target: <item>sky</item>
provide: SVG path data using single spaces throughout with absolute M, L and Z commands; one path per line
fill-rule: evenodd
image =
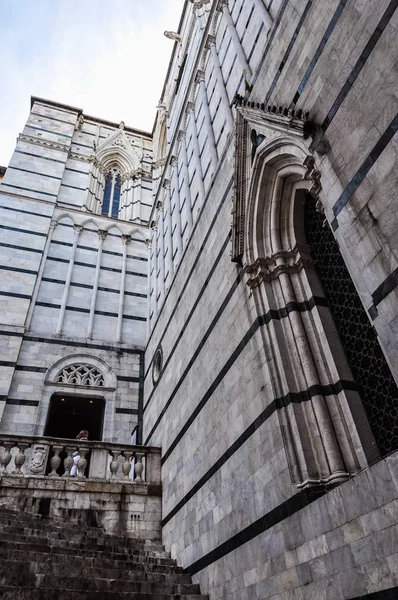
M 116 122 L 125 121 L 126 125 L 150 132 L 152 128 L 174 42 L 164 37 L 164 30 L 177 31 L 184 0 L 0 0 L 0 62 L 1 66 L 0 117 L 0 165 L 8 166 L 17 138 L 29 115 L 31 95 L 48 99 L 83 109 L 85 114 Z

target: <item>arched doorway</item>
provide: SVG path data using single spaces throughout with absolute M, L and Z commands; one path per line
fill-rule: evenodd
M 104 397 L 71 395 L 54 393 L 51 398 L 45 430 L 45 435 L 51 437 L 75 439 L 79 432 L 84 429 L 89 431 L 89 440 L 102 440 L 105 403 Z
M 329 227 L 324 221 L 324 216 L 316 210 L 316 202 L 310 194 L 306 194 L 304 204 L 304 226 L 307 242 L 310 247 L 311 256 L 315 262 L 315 268 L 323 289 L 335 325 L 337 330 L 374 436 L 381 455 L 384 456 L 398 448 L 398 389 L 378 341 L 376 333 L 366 313 L 341 254 L 336 241 Z

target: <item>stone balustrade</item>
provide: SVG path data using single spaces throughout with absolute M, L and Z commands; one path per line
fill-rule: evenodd
M 96 441 L 86 441 L 47 437 L 8 435 L 0 435 L 0 476 L 35 477 L 41 476 L 51 478 L 70 478 L 129 483 L 143 483 L 160 484 L 160 448 L 149 446 L 126 445 Z

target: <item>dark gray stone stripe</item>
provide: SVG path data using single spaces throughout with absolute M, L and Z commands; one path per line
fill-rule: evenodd
M 28 406 L 35 407 L 39 405 L 39 401 L 34 400 L 16 399 L 7 398 L 6 403 L 7 405 Z
M 303 24 L 312 5 L 312 0 L 308 0 L 302 15 L 292 37 L 283 57 L 278 69 L 277 73 L 275 75 L 271 85 L 267 93 L 265 98 L 265 102 L 267 102 L 272 94 L 289 57 L 295 42 L 299 34 Z
M 36 301 L 36 306 L 39 306 L 49 308 L 59 309 L 62 307 L 58 304 L 55 304 L 47 302 Z M 66 310 L 88 314 L 90 313 L 90 309 L 80 307 L 66 306 Z M 93 314 L 98 315 L 111 317 L 118 318 L 118 313 L 109 312 L 105 311 L 98 311 L 96 310 Z M 146 317 L 135 316 L 123 314 L 123 319 L 141 321 L 146 321 Z
M 25 214 L 27 214 L 39 217 L 50 219 L 52 218 L 51 215 L 46 215 L 42 214 L 15 208 L 3 205 L 0 205 L 0 209 L 1 208 L 5 210 L 8 210 Z M 42 235 L 48 235 L 46 234 L 39 234 Z M 21 231 L 25 231 L 27 230 L 23 230 Z
M 54 121 L 66 124 L 73 128 L 74 128 L 74 124 L 68 121 L 63 120 L 53 117 L 39 113 L 33 111 L 32 110 L 30 114 L 44 118 Z
M 307 390 L 303 392 L 294 393 L 289 393 L 280 398 L 274 399 L 240 436 L 235 441 L 190 490 L 164 518 L 162 521 L 162 526 L 166 525 L 183 507 L 209 480 L 262 425 L 279 409 L 292 403 L 296 404 L 308 401 L 313 397 L 318 395 L 327 396 L 336 395 L 345 390 L 356 390 L 355 382 L 350 381 L 340 380 L 334 384 L 325 386 L 317 385 L 312 386 Z
M 16 245 L 4 243 L 0 243 L 0 247 L 7 247 L 13 249 L 36 253 L 42 254 L 44 250 L 40 249 L 30 248 Z
M 366 63 L 381 36 L 391 19 L 398 6 L 398 0 L 391 0 L 387 8 L 382 17 L 351 72 L 322 124 L 322 129 L 326 131 L 343 102 Z
M 347 0 L 341 0 L 338 5 L 332 18 L 310 63 L 299 85 L 296 93 L 288 109 L 293 109 L 298 101 L 325 47 L 340 17 L 347 2 Z
M 17 149 L 16 148 L 15 152 L 18 153 L 28 156 L 33 156 L 31 157 L 42 159 L 53 162 L 59 163 L 64 165 L 65 163 L 65 161 L 63 161 L 47 157 L 37 154 L 30 153 Z M 18 140 L 21 141 L 23 140 Z
M 373 148 L 343 192 L 340 197 L 333 206 L 333 212 L 335 216 L 331 224 L 334 231 L 338 228 L 337 216 L 349 201 L 357 189 L 387 146 L 398 130 L 398 112 L 392 121 L 376 144 Z
M 7 230 L 20 232 L 32 235 L 42 236 L 43 237 L 47 237 L 47 233 L 45 233 L 37 232 L 20 228 L 12 227 L 10 226 L 0 225 L 0 228 L 3 229 Z
M 15 292 L 0 291 L 0 296 L 3 296 L 17 298 L 30 300 L 31 299 L 31 295 L 17 293 Z
M 63 177 L 59 177 L 50 175 L 44 173 L 40 173 L 35 171 L 24 169 L 17 167 L 10 166 L 9 165 L 8 170 L 14 170 L 31 174 L 40 175 L 38 176 L 45 177 L 55 179 L 61 181 Z
M 251 524 L 184 569 L 183 571 L 192 575 L 197 573 L 259 535 L 312 503 L 326 493 L 321 491 L 302 490 L 272 510 L 267 513 Z
M 57 339 L 33 336 L 31 335 L 24 335 L 24 341 L 28 342 L 59 345 L 62 346 L 66 346 L 86 348 L 93 350 L 105 350 L 107 351 L 137 355 L 142 355 L 145 351 L 142 349 L 138 349 L 126 348 L 115 345 L 97 344 L 93 344 L 85 342 L 79 342 L 75 340 Z
M 115 413 L 118 414 L 134 415 L 138 415 L 138 409 L 120 408 L 116 408 Z
M 67 184 L 61 183 L 61 187 L 65 187 L 82 191 L 86 191 L 86 188 L 82 188 L 75 186 L 74 186 Z
M 17 272 L 21 273 L 37 275 L 38 270 L 33 270 L 20 268 L 2 265 L 0 265 L 0 270 L 3 270 Z
M 28 188 L 20 186 L 18 186 L 4 182 L 3 181 L 2 186 L 3 187 L 7 187 L 20 190 L 26 191 L 56 198 L 58 196 L 55 194 L 53 194 L 41 191 Z
M 45 367 L 32 366 L 24 365 L 16 365 L 15 368 L 15 370 L 19 371 L 36 372 L 41 373 L 45 373 L 47 370 L 47 368 Z
M 40 132 L 44 132 L 52 134 L 58 136 L 65 137 L 69 139 L 73 138 L 73 134 L 66 134 L 58 132 L 56 132 L 42 128 L 32 125 L 28 124 L 24 127 L 31 129 L 36 130 Z
M 398 286 L 398 268 L 396 268 L 372 294 L 372 298 L 375 306 L 376 306 L 392 291 Z

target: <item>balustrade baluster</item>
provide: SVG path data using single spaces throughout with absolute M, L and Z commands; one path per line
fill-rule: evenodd
M 26 460 L 25 451 L 28 448 L 29 444 L 27 443 L 18 443 L 18 447 L 17 445 L 19 451 L 14 460 L 15 467 L 15 471 L 13 471 L 13 474 L 20 476 L 24 476 L 21 469 L 24 464 Z
M 3 447 L 5 448 L 5 452 L 0 456 L 0 472 L 1 474 L 5 474 L 7 469 L 7 467 L 10 462 L 12 457 L 11 453 L 11 449 L 13 446 L 13 444 L 9 442 L 3 442 Z
M 143 471 L 143 465 L 142 460 L 144 456 L 144 453 L 139 452 L 135 452 L 135 460 L 134 471 L 135 475 L 134 480 L 135 482 L 139 482 L 143 481 L 142 476 L 141 478 Z
M 75 449 L 75 447 L 66 447 L 67 456 L 64 460 L 64 471 L 63 477 L 70 477 L 71 470 L 74 463 L 73 456 L 72 456 Z
M 133 452 L 129 451 L 124 451 L 123 453 L 124 457 L 124 461 L 122 466 L 122 470 L 124 475 L 124 480 L 130 480 L 130 477 L 129 477 L 131 470 L 132 465 L 131 461 L 132 455 L 133 457 Z
M 78 471 L 77 476 L 82 478 L 86 478 L 85 471 L 85 470 L 87 466 L 87 461 L 86 456 L 89 451 L 89 448 L 85 447 L 79 447 L 78 452 L 79 450 L 79 455 L 80 457 L 77 463 L 77 469 Z
M 63 446 L 55 445 L 53 446 L 54 456 L 50 459 L 50 463 L 51 471 L 48 476 L 51 477 L 59 477 L 59 473 L 58 475 L 57 470 L 58 469 L 61 462 L 61 459 L 59 455 L 63 448 Z
M 117 473 L 119 469 L 120 464 L 119 461 L 119 457 L 121 453 L 119 450 L 112 450 L 111 452 L 113 459 L 111 463 L 110 464 L 111 478 L 110 476 L 110 480 L 117 479 Z

